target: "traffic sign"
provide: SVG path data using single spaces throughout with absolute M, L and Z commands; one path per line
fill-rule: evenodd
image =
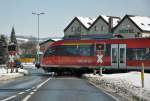
M 13 63 L 15 58 L 15 56 L 13 55 L 9 55 L 9 63 Z
M 102 61 L 103 55 L 99 55 L 98 53 L 97 58 L 97 63 L 103 63 L 103 59 Z
M 150 49 L 148 48 L 146 48 L 146 54 L 150 53 Z

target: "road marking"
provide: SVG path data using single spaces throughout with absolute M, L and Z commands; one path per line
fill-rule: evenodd
M 26 96 L 22 101 L 28 101 L 29 99 L 40 87 L 43 86 L 46 82 L 48 82 L 51 78 L 46 79 L 45 81 L 38 85 L 37 85 L 37 87 L 34 87 L 34 88 L 37 88 L 33 90 L 32 92 L 29 93 L 29 95 Z M 28 89 L 28 90 L 31 90 L 31 89 Z M 33 88 L 33 87 L 32 87 Z M 27 91 L 27 90 L 26 91 Z
M 51 79 L 52 78 L 48 78 L 48 79 L 41 83 L 42 84 L 37 85 L 37 87 L 38 89 Z
M 21 101 L 27 101 L 31 96 L 32 95 L 28 95 Z
M 24 92 L 19 92 L 21 93 L 17 93 L 20 95 L 26 93 Z
M 36 86 L 38 87 L 32 87 L 33 90 L 34 89 L 33 92 L 29 92 L 31 93 L 25 97 L 22 101 L 27 101 L 31 96 L 32 95 L 42 86 L 52 78 L 49 78 L 47 79 L 43 82 L 40 84 Z M 2 101 L 7 101 L 16 97 L 18 95 L 15 95 L 11 96 L 5 99 L 1 100 Z M 20 95 L 26 92 L 21 92 L 17 94 Z M 26 91 L 30 91 L 31 89 L 26 89 L 28 90 L 24 90 Z M 38 88 L 36 89 L 33 88 Z
M 30 95 L 32 95 L 36 92 L 30 92 Z
M 16 97 L 16 95 L 14 95 L 12 96 L 7 98 L 3 100 L 0 101 L 7 101 L 11 99 Z
M 36 89 L 32 90 L 35 92 L 38 90 Z
M 35 87 L 32 87 L 33 90 Z
M 114 100 L 119 101 L 121 101 L 119 99 L 112 95 L 108 93 L 104 90 L 103 90 L 98 86 L 92 82 L 90 80 L 89 83 L 96 87 L 96 88 L 101 89 L 102 93 L 103 92 L 114 99 Z

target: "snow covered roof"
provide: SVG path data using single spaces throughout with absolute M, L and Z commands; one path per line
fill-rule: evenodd
M 77 17 L 78 21 L 79 19 L 81 23 L 87 28 L 89 28 L 93 23 L 96 19 L 97 18 L 84 17 Z
M 65 32 L 75 20 L 79 21 L 84 27 L 88 29 L 93 23 L 96 19 L 96 18 L 85 17 L 81 17 L 77 16 L 79 17 L 75 17 L 70 23 L 64 30 Z
M 120 19 L 119 17 L 113 17 L 112 15 L 113 23 L 113 27 L 114 27 L 119 23 Z M 110 16 L 101 15 L 102 18 L 108 23 L 109 23 L 109 20 Z
M 130 19 L 138 26 L 144 31 L 150 31 L 150 17 L 134 16 L 129 16 Z

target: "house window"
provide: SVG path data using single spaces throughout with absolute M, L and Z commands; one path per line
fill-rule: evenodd
M 97 31 L 97 26 L 94 26 L 94 31 Z
M 74 32 L 74 27 L 71 27 L 71 32 Z
M 137 31 L 137 35 L 136 33 L 135 36 L 136 38 L 140 37 L 140 34 L 142 33 L 138 32 Z
M 130 28 L 130 25 L 128 23 L 127 28 Z
M 81 26 L 79 26 L 77 30 L 79 32 L 81 32 Z
M 104 31 L 104 26 L 101 26 L 101 31 Z
M 134 33 L 134 29 L 122 29 L 118 31 L 120 32 L 118 33 Z

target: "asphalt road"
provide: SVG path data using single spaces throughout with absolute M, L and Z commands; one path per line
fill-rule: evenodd
M 48 74 L 46 74 L 41 70 L 29 69 L 27 69 L 31 71 L 31 75 L 19 78 L 14 80 L 2 82 L 0 84 L 0 100 L 3 101 L 117 101 L 114 98 L 106 94 L 102 91 L 98 89 L 89 83 L 85 80 L 74 77 L 60 77 L 54 78 L 56 77 L 52 77 Z
M 42 70 L 38 70 L 34 68 L 35 69 L 29 68 L 26 69 L 28 70 L 32 73 L 30 75 L 14 79 L 7 81 L 0 81 L 0 101 L 13 101 L 13 98 L 14 98 L 21 95 L 25 95 L 27 93 L 39 84 L 41 83 L 49 77 L 49 75 L 44 73 L 44 71 Z M 22 101 L 19 99 L 15 100 L 14 101 Z
M 29 100 L 30 101 L 116 101 L 113 98 L 107 95 L 98 89 L 87 82 L 87 81 L 80 79 L 72 77 L 68 78 L 66 77 L 62 77 L 64 78 L 55 78 L 51 79 L 42 87 L 34 94 L 32 96 Z

